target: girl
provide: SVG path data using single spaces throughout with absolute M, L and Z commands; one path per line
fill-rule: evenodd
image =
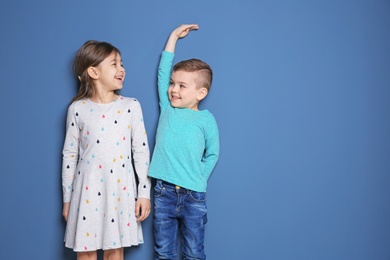
M 79 50 L 76 55 L 73 68 L 80 81 L 79 91 L 68 109 L 65 141 L 63 151 L 62 185 L 63 189 L 63 216 L 67 222 L 65 236 L 65 246 L 74 250 L 77 254 L 77 259 L 97 259 L 97 250 L 104 249 L 104 259 L 124 259 L 123 248 L 143 243 L 143 236 L 140 222 L 146 219 L 150 212 L 150 180 L 147 176 L 149 164 L 149 148 L 140 104 L 136 99 L 121 96 L 117 92 L 122 88 L 125 77 L 125 70 L 122 64 L 120 51 L 109 43 L 94 41 L 87 41 Z M 138 188 L 137 190 L 134 171 L 138 178 Z

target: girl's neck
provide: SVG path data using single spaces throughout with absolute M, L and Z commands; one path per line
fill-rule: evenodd
M 105 93 L 97 93 L 90 98 L 90 100 L 96 103 L 110 103 L 118 99 L 118 95 L 116 93 L 112 92 L 109 92 Z

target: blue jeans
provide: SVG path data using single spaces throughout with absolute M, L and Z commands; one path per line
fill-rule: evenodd
M 204 250 L 204 243 L 205 225 L 207 221 L 206 193 L 188 190 L 160 180 L 158 180 L 154 189 L 154 226 L 155 248 L 155 259 L 176 259 L 177 252 L 178 236 L 180 230 L 182 248 L 181 248 L 183 259 L 207 259 Z

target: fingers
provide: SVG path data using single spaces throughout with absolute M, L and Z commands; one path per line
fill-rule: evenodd
M 141 222 L 145 220 L 149 215 L 150 213 L 150 209 L 148 210 L 141 209 L 141 214 L 139 215 L 137 215 L 137 222 Z
M 144 221 L 150 214 L 151 209 L 150 204 L 150 200 L 141 198 L 137 200 L 135 212 L 137 219 L 138 222 Z
M 137 217 L 137 222 L 141 222 L 145 220 L 149 216 L 150 212 L 150 210 L 148 211 L 144 210 L 146 211 L 142 211 L 141 213 L 142 214 Z
M 185 24 L 187 25 L 182 25 L 188 30 L 194 30 L 199 29 L 199 28 L 198 24 Z
M 177 28 L 179 31 L 188 30 L 198 29 L 199 28 L 198 24 L 183 24 L 181 25 Z
M 199 26 L 196 24 L 184 24 L 180 26 L 175 30 L 178 37 L 181 38 L 187 36 L 190 31 L 191 30 L 195 30 L 199 29 Z

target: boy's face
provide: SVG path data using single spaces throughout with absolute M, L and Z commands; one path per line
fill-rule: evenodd
M 168 94 L 171 105 L 176 108 L 186 108 L 194 110 L 198 110 L 198 105 L 199 101 L 203 99 L 207 94 L 207 88 L 197 88 L 196 80 L 198 76 L 198 72 L 188 72 L 179 70 L 172 73 L 170 85 L 168 89 Z

